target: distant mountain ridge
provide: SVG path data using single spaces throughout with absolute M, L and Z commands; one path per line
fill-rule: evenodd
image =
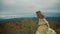
M 36 21 L 39 19 L 35 17 L 30 17 L 32 18 L 18 18 L 6 19 L 0 19 L 0 23 L 2 23 L 10 21 L 20 21 L 26 19 L 32 19 Z M 48 17 L 45 19 L 49 20 L 60 21 L 60 17 Z

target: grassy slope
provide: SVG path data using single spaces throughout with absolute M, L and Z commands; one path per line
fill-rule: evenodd
M 9 21 L 5 23 L 1 24 L 0 25 L 0 33 L 3 34 L 35 34 L 35 32 L 38 26 L 37 24 L 37 20 L 35 19 L 29 18 L 31 19 L 26 19 L 19 21 Z M 60 34 L 60 26 L 59 28 L 60 24 L 59 21 L 55 21 L 54 19 L 54 21 L 50 20 L 48 20 L 51 28 L 52 28 L 59 34 Z

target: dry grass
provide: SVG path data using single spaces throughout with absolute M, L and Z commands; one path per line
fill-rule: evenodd
M 9 21 L 6 23 L 5 23 L 1 26 L 0 27 L 0 34 L 35 34 L 35 32 L 37 28 L 38 27 L 37 22 L 32 19 L 24 19 L 26 20 L 18 21 Z M 52 28 L 58 33 L 56 34 L 60 34 L 60 26 L 59 28 L 60 24 L 56 23 L 56 21 L 49 21 L 50 23 L 51 28 Z

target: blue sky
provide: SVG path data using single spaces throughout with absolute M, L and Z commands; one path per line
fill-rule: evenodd
M 60 0 L 0 0 L 3 2 L 0 2 L 0 18 L 5 18 L 3 19 L 8 18 L 12 18 L 25 17 L 35 17 L 36 16 L 35 12 L 40 10 L 43 14 L 44 13 L 45 16 L 49 17 L 53 17 L 54 16 L 55 17 L 60 16 L 60 1 L 59 3 Z

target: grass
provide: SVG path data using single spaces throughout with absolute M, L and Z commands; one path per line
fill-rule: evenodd
M 25 19 L 21 21 L 9 21 L 0 25 L 0 34 L 35 34 L 36 30 L 38 26 L 38 24 L 37 26 L 38 21 L 30 18 L 31 19 Z M 56 34 L 60 34 L 60 26 L 59 28 L 60 24 L 60 23 L 56 23 L 59 21 L 49 21 L 50 27 L 56 31 L 58 33 Z

